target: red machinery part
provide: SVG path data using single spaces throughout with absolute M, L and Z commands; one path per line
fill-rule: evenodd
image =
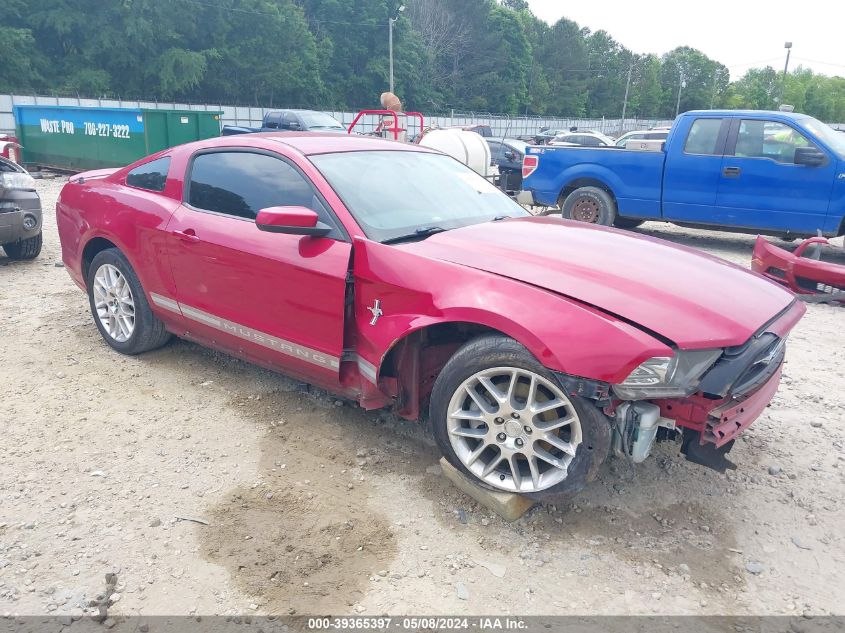
M 385 117 L 392 117 L 393 123 L 392 127 L 383 128 L 381 122 L 378 127 L 377 132 L 382 130 L 393 133 L 394 140 L 399 140 L 399 133 L 407 131 L 399 126 L 399 115 L 415 117 L 419 119 L 420 131 L 424 130 L 424 117 L 422 113 L 418 112 L 403 112 L 398 113 L 392 110 L 361 110 L 357 115 L 348 128 L 347 132 L 351 135 L 354 128 L 363 116 L 369 115 L 373 115 Z

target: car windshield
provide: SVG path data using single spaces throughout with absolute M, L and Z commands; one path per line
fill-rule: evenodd
M 451 157 L 433 153 L 410 151 L 364 151 L 335 153 L 312 156 L 311 160 L 333 188 L 370 239 L 384 242 L 417 234 L 421 237 L 437 230 L 448 230 L 501 218 L 528 216 L 527 212 L 491 183 Z
M 345 129 L 343 125 L 333 117 L 327 114 L 318 112 L 303 112 L 298 114 L 308 128 L 333 129 Z
M 807 118 L 800 121 L 803 126 L 836 153 L 840 158 L 845 159 L 845 134 L 836 131 L 829 126 L 813 118 Z

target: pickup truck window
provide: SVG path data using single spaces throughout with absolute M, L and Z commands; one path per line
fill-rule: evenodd
M 166 183 L 171 157 L 164 157 L 159 159 L 148 162 L 133 169 L 126 176 L 125 183 L 129 186 L 155 192 L 160 192 L 164 190 Z
M 836 131 L 831 127 L 812 118 L 806 118 L 801 121 L 802 126 L 816 136 L 820 140 L 828 145 L 830 149 L 837 153 L 840 158 L 845 159 L 845 134 Z
M 763 120 L 741 120 L 739 128 L 735 152 L 735 157 L 766 158 L 781 163 L 790 164 L 794 163 L 795 149 L 802 147 L 808 147 L 812 145 L 805 137 L 793 128 L 783 123 Z
M 282 112 L 272 112 L 267 115 L 264 126 L 272 129 L 276 129 L 280 128 L 281 124 Z
M 721 154 L 721 148 L 717 148 L 720 132 L 722 125 L 723 119 L 719 118 L 698 118 L 692 124 L 685 143 L 684 152 L 688 154 L 711 155 Z
M 200 209 L 253 220 L 261 209 L 277 206 L 303 206 L 317 211 L 322 220 L 327 214 L 315 195 L 312 187 L 299 172 L 285 161 L 263 154 L 230 151 L 199 154 L 195 157 L 191 168 L 188 201 L 191 206 Z

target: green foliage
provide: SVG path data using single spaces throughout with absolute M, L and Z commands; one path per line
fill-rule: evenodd
M 41 93 L 319 108 L 375 107 L 389 84 L 388 23 L 394 19 L 394 62 L 396 91 L 407 108 L 435 112 L 455 110 L 578 117 L 620 117 L 627 88 L 626 117 L 667 118 L 674 116 L 680 91 L 680 111 L 718 107 L 770 109 L 784 102 L 826 121 L 845 121 L 845 78 L 822 76 L 800 66 L 786 77 L 771 67 L 752 69 L 731 83 L 727 68 L 694 49 L 682 46 L 662 56 L 638 55 L 601 30 L 592 32 L 565 18 L 550 26 L 532 14 L 526 0 L 108 0 L 0 0 L 0 92 Z

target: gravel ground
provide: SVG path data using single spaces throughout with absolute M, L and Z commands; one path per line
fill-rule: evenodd
M 782 388 L 767 412 L 742 436 L 731 455 L 739 469 L 724 476 L 683 461 L 674 445 L 659 445 L 653 458 L 638 466 L 610 459 L 599 480 L 566 507 L 537 507 L 514 524 L 505 524 L 456 490 L 440 474 L 432 439 L 423 429 L 384 413 L 367 413 L 277 375 L 182 341 L 141 357 L 123 357 L 109 350 L 93 325 L 85 298 L 63 270 L 52 211 L 63 179 L 38 182 L 46 214 L 43 254 L 33 262 L 11 262 L 0 255 L 0 391 L 4 421 L 0 458 L 0 613 L 80 615 L 99 595 L 110 594 L 109 615 L 346 613 L 541 614 L 844 614 L 845 436 L 845 312 L 841 308 L 814 304 L 792 335 Z M 748 265 L 753 240 L 750 236 L 680 229 L 651 222 L 641 230 Z M 841 238 L 827 254 L 842 261 Z M 105 586 L 105 573 L 117 574 L 113 585 Z

